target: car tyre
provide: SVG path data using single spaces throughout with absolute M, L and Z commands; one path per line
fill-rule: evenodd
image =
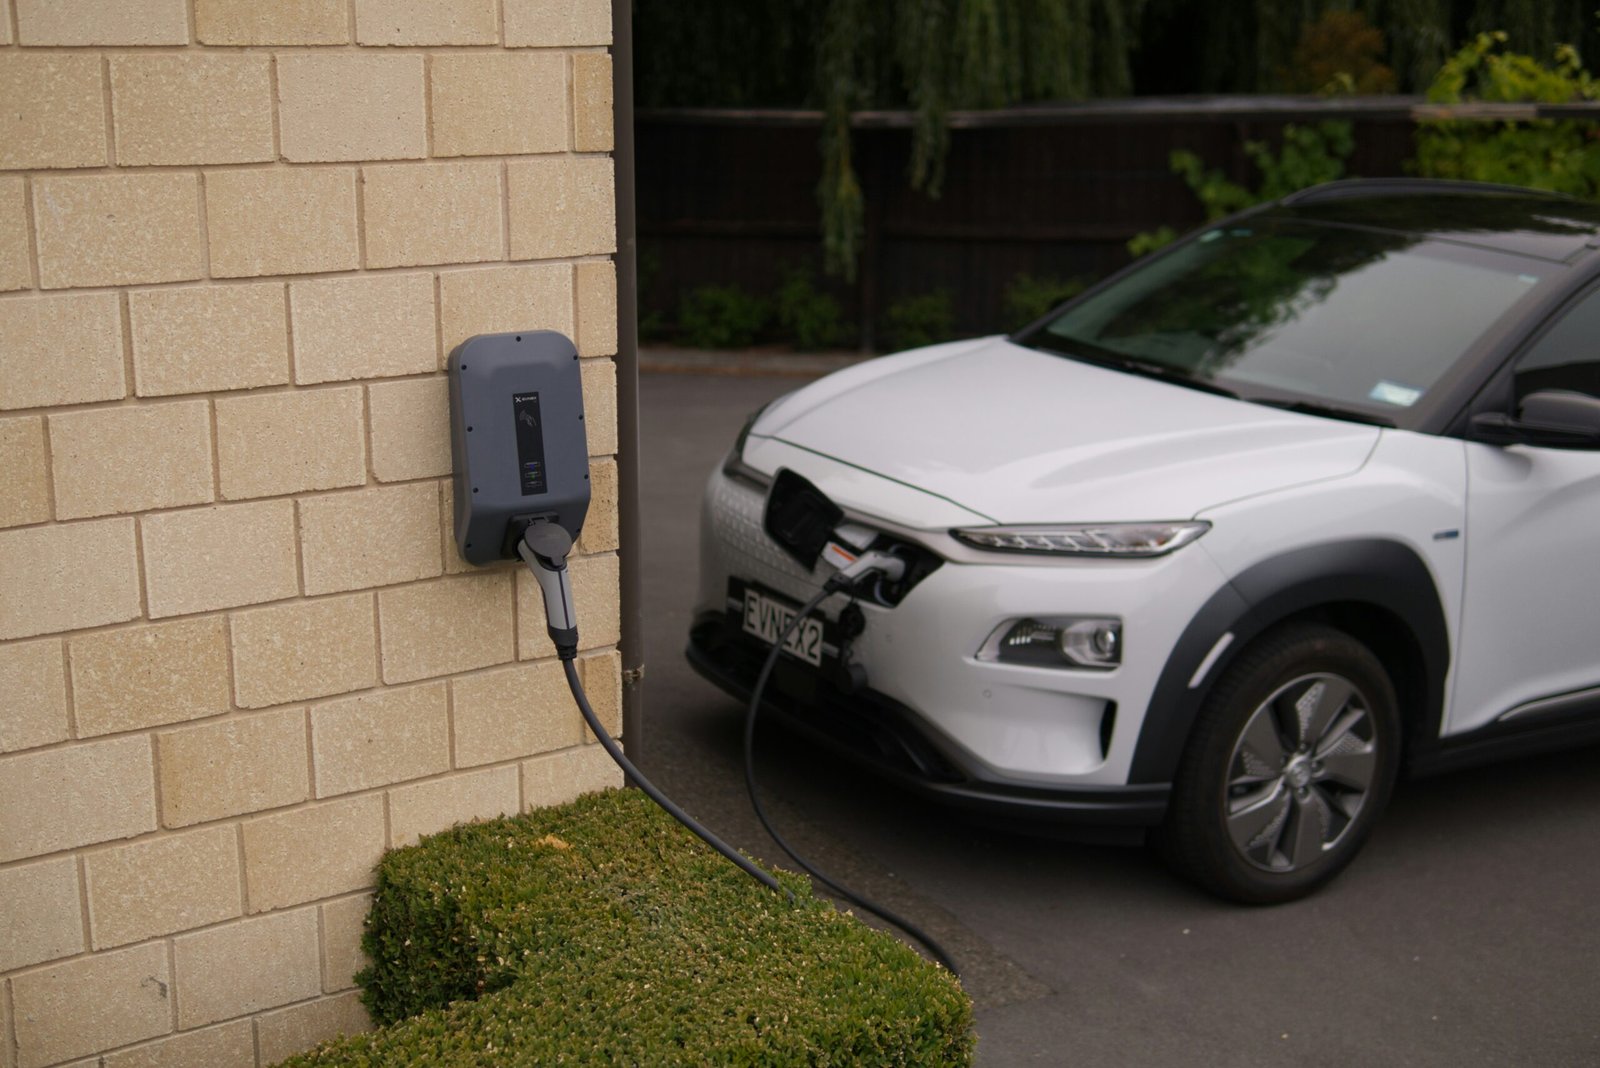
M 1381 663 L 1367 647 L 1343 631 L 1321 624 L 1290 624 L 1257 640 L 1224 672 L 1203 703 L 1176 777 L 1159 844 L 1167 861 L 1179 873 L 1224 898 L 1250 904 L 1280 903 L 1302 897 L 1332 879 L 1359 851 L 1389 799 L 1399 767 L 1401 727 L 1394 687 Z

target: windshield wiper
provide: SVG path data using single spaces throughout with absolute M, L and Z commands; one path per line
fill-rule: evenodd
M 1025 344 L 1094 365 L 1119 370 L 1196 390 L 1234 399 L 1241 399 L 1236 392 L 1210 381 L 1192 377 L 1168 365 L 1152 360 L 1142 359 L 1096 346 L 1092 348 L 1083 343 L 1064 346 L 1034 338 L 1028 340 Z
M 1396 426 L 1394 421 L 1385 417 L 1354 409 L 1319 402 L 1265 397 L 1250 397 L 1245 399 L 1256 404 L 1300 413 L 1318 415 L 1348 421 L 1391 428 Z

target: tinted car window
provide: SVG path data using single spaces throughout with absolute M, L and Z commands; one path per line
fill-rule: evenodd
M 1518 361 L 1515 376 L 1515 389 L 1518 402 L 1529 393 L 1543 389 L 1569 390 L 1600 397 L 1600 288 L 1591 291 L 1561 315 L 1554 325 L 1537 340 Z

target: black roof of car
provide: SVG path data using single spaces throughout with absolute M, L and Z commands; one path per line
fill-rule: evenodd
M 1492 184 L 1418 179 L 1356 179 L 1323 184 L 1285 197 L 1270 209 L 1272 214 L 1316 222 L 1378 228 L 1489 248 L 1565 263 L 1600 245 L 1600 204 L 1537 190 Z

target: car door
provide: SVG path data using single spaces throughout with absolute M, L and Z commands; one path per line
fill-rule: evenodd
M 1468 495 L 1462 620 L 1454 663 L 1453 698 L 1444 733 L 1455 734 L 1495 724 L 1582 713 L 1583 691 L 1600 687 L 1600 450 L 1467 442 Z M 1600 289 L 1597 285 L 1568 304 L 1520 353 L 1502 390 L 1514 393 L 1513 413 L 1534 390 L 1561 389 L 1600 397 Z

